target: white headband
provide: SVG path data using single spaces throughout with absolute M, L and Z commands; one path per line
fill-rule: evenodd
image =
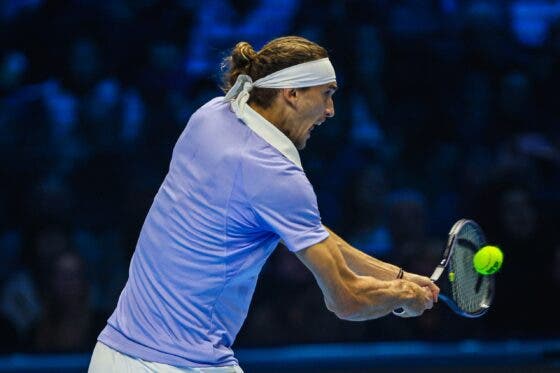
M 238 118 L 242 117 L 246 103 L 250 96 L 250 92 L 253 87 L 262 88 L 299 88 L 316 86 L 329 83 L 336 81 L 335 71 L 328 57 L 295 65 L 289 67 L 275 72 L 253 82 L 250 76 L 243 74 L 239 75 L 234 85 L 225 96 L 225 100 L 232 100 L 231 105 Z

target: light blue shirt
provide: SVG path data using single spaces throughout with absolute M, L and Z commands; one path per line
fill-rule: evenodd
M 253 110 L 253 123 L 268 133 L 266 141 L 248 126 L 237 118 L 223 98 L 215 98 L 194 113 L 174 148 L 169 171 L 155 198 L 145 221 L 131 262 L 128 281 L 120 296 L 116 309 L 99 337 L 99 341 L 121 352 L 144 360 L 186 367 L 237 365 L 231 346 L 246 316 L 261 268 L 280 240 L 294 253 L 328 238 L 328 233 L 322 225 L 314 191 L 293 153 L 297 153 L 290 140 Z

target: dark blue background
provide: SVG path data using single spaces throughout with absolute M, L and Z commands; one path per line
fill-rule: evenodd
M 128 262 L 146 212 L 166 172 L 173 145 L 192 112 L 208 99 L 219 94 L 220 63 L 237 41 L 246 40 L 258 49 L 271 38 L 290 34 L 303 35 L 327 48 L 337 72 L 340 90 L 335 95 L 336 117 L 317 129 L 302 154 L 303 165 L 316 190 L 324 223 L 362 250 L 415 272 L 428 274 L 436 263 L 450 225 L 461 217 L 474 218 L 485 228 L 489 241 L 504 248 L 505 263 L 497 278 L 496 304 L 483 319 L 463 320 L 441 305 L 417 319 L 405 320 L 392 317 L 361 323 L 342 322 L 326 310 L 318 286 L 297 259 L 280 246 L 263 270 L 248 319 L 235 344 L 239 347 L 271 346 L 306 343 L 424 340 L 451 341 L 470 339 L 552 338 L 560 336 L 560 321 L 551 305 L 560 290 L 560 246 L 556 237 L 559 219 L 560 153 L 560 1 L 412 1 L 265 0 L 241 1 L 78 1 L 4 0 L 0 2 L 0 186 L 0 353 L 90 352 L 127 278 Z

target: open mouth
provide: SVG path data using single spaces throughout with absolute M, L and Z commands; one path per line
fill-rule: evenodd
M 310 129 L 309 132 L 310 132 L 315 129 L 315 128 L 319 126 L 324 122 L 321 121 L 317 121 L 319 122 L 314 123 Z
M 308 136 L 310 136 L 312 131 L 317 127 L 321 125 L 324 121 L 325 120 L 321 120 L 319 121 L 318 121 L 314 123 L 313 124 L 309 129 L 308 132 Z

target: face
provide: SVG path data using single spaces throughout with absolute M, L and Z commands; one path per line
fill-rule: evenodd
M 286 134 L 299 150 L 303 149 L 310 136 L 313 129 L 324 122 L 328 118 L 333 117 L 335 113 L 332 95 L 337 89 L 337 84 L 335 82 L 296 91 L 296 95 L 299 95 L 297 102 L 295 111 L 293 116 L 284 129 Z

